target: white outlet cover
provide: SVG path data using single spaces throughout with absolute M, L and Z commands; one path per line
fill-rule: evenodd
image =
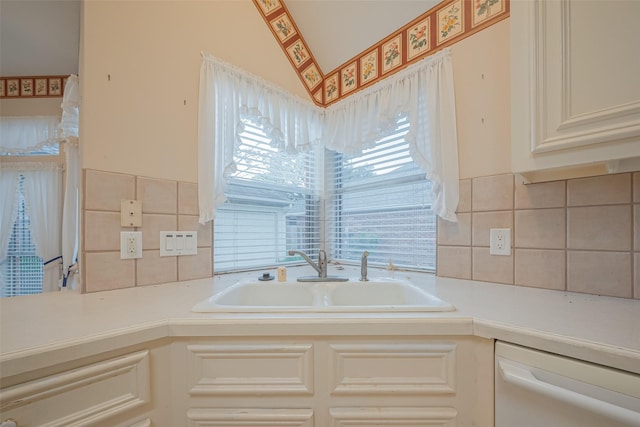
M 511 229 L 507 228 L 497 229 L 490 229 L 490 255 L 494 255 L 511 256 Z
M 142 232 L 121 232 L 121 237 L 120 241 L 121 245 L 121 259 L 133 259 L 142 258 Z

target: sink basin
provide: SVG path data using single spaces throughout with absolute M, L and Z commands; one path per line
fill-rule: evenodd
M 274 282 L 270 283 L 256 282 L 247 282 L 234 285 L 219 294 L 197 304 L 192 311 L 212 311 L 207 309 L 209 307 L 216 307 L 222 310 L 225 308 L 234 309 L 245 309 L 240 311 L 251 311 L 256 308 L 275 307 L 279 308 L 286 307 L 310 307 L 313 305 L 314 295 L 310 286 L 302 286 L 298 283 L 284 282 Z
M 361 282 L 353 279 L 347 282 L 269 282 L 251 281 L 239 282 L 220 292 L 198 303 L 191 310 L 195 312 L 314 312 L 376 312 L 413 311 L 417 312 L 454 311 L 454 307 L 420 288 L 408 282 L 394 279 L 376 279 L 366 282 Z
M 335 306 L 382 307 L 389 307 L 404 308 L 415 307 L 416 310 L 437 311 L 451 311 L 453 307 L 433 295 L 426 292 L 418 287 L 407 282 L 399 281 L 374 281 L 370 282 L 353 282 L 336 287 L 331 291 L 330 296 L 331 304 Z

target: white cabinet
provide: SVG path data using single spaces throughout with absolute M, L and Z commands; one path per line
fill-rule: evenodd
M 136 352 L 67 370 L 5 387 L 0 390 L 0 411 L 3 419 L 12 418 L 22 427 L 44 426 L 51 427 L 113 425 L 116 418 L 127 418 L 132 411 L 150 402 L 150 363 L 149 351 L 142 350 Z M 118 425 L 142 427 L 151 425 L 149 420 L 138 419 Z
M 166 340 L 153 340 L 103 353 L 87 353 L 83 344 L 61 351 L 69 356 L 59 357 L 54 350 L 48 358 L 62 362 L 30 370 L 32 356 L 37 361 L 41 357 L 36 352 L 13 361 L 14 368 L 21 367 L 18 374 L 2 376 L 0 383 L 0 421 L 13 418 L 19 427 L 79 427 L 83 426 L 100 427 L 157 427 L 172 425 L 166 422 L 171 416 L 171 384 L 170 361 L 171 349 Z
M 349 336 L 333 338 L 321 337 L 307 337 L 296 339 L 282 336 L 269 338 L 247 337 L 232 339 L 177 339 L 172 345 L 173 425 L 204 426 L 231 424 L 244 427 L 275 425 L 308 427 L 317 426 L 343 427 L 368 425 L 439 426 L 493 426 L 493 344 L 491 340 L 471 337 L 403 337 L 385 338 Z
M 535 172 L 559 170 L 578 175 L 590 175 L 640 168 L 637 159 L 640 155 L 640 56 L 639 52 L 640 28 L 636 23 L 640 12 L 640 2 L 634 1 L 559 0 L 555 1 L 527 0 L 511 2 L 511 36 L 512 170 L 534 179 L 546 176 Z

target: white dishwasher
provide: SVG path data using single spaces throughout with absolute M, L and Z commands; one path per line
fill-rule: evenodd
M 640 375 L 601 366 L 502 342 L 496 342 L 495 354 L 495 427 L 640 427 Z

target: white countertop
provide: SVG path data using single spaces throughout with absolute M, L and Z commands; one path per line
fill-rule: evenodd
M 157 339 L 178 336 L 284 335 L 293 334 L 320 335 L 373 335 L 383 333 L 393 335 L 473 335 L 507 341 L 634 372 L 640 373 L 640 300 L 633 300 L 436 277 L 419 273 L 370 269 L 370 277 L 392 276 L 408 279 L 455 306 L 457 311 L 426 313 L 364 313 L 352 314 L 316 313 L 266 314 L 192 313 L 191 306 L 243 278 L 259 276 L 260 272 L 217 276 L 213 278 L 86 294 L 60 292 L 0 299 L 0 373 L 3 377 L 64 362 L 71 356 L 78 358 Z M 309 275 L 309 268 L 289 269 L 291 280 L 297 271 L 301 275 Z M 356 269 L 346 268 L 344 274 L 357 278 Z

